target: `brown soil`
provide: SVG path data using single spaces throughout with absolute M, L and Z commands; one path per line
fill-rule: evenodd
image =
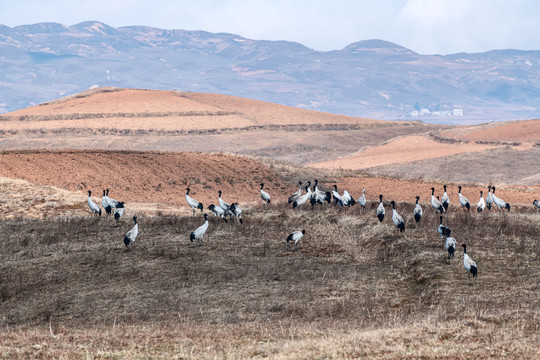
M 395 139 L 384 145 L 371 147 L 362 152 L 353 155 L 310 165 L 318 168 L 343 169 L 361 169 L 398 163 L 404 163 L 419 160 L 429 159 L 464 153 L 484 151 L 495 147 L 494 145 L 462 144 L 447 144 L 439 143 L 424 136 L 418 135 L 414 135 Z
M 37 185 L 49 185 L 80 192 L 82 202 L 87 197 L 86 190 L 93 190 L 92 196 L 100 201 L 103 189 L 107 188 L 111 190 L 110 197 L 120 201 L 146 203 L 159 203 L 186 206 L 185 194 L 187 185 L 191 188 L 191 195 L 206 206 L 218 200 L 217 191 L 223 190 L 223 199 L 229 202 L 239 201 L 251 203 L 260 199 L 260 182 L 264 181 L 266 187 L 276 201 L 285 199 L 293 188 L 281 181 L 271 169 L 246 157 L 219 154 L 185 153 L 119 152 L 88 151 L 45 151 L 41 152 L 9 152 L 0 154 L 0 176 L 16 179 L 23 179 Z
M 503 123 L 494 123 L 468 127 L 459 127 L 441 132 L 442 136 L 458 139 L 473 141 L 505 141 L 528 142 L 540 141 L 540 120 L 527 120 L 525 121 L 515 121 Z
M 70 213 L 75 208 L 86 211 L 86 190 L 93 190 L 94 201 L 101 203 L 102 189 L 110 188 L 110 197 L 120 201 L 126 201 L 133 210 L 152 210 L 170 213 L 179 207 L 186 208 L 185 194 L 187 185 L 192 189 L 191 195 L 206 206 L 217 201 L 217 190 L 223 190 L 223 200 L 230 202 L 238 201 L 244 204 L 260 204 L 260 183 L 264 182 L 266 191 L 271 194 L 273 203 L 285 202 L 289 195 L 297 190 L 296 181 L 319 177 L 321 189 L 329 189 L 336 183 L 340 191 L 347 190 L 357 199 L 365 186 L 367 199 L 376 201 L 379 194 L 383 194 L 386 200 L 413 202 L 416 195 L 420 195 L 422 203 L 429 203 L 431 186 L 437 187 L 436 194 L 442 195 L 442 185 L 430 182 L 378 177 L 344 177 L 324 171 L 306 176 L 307 172 L 300 168 L 292 171 L 270 161 L 265 164 L 245 157 L 221 154 L 136 152 L 118 151 L 21 151 L 0 153 L 0 177 L 25 180 L 24 186 L 4 181 L 11 190 L 8 195 L 11 201 L 7 215 L 14 216 L 13 209 L 32 209 L 34 215 Z M 530 204 L 540 190 L 539 186 L 503 186 L 498 187 L 497 194 L 512 204 Z M 486 188 L 464 184 L 463 194 L 474 204 L 478 201 L 479 191 Z M 452 204 L 458 204 L 457 184 L 449 184 L 448 192 Z M 41 186 L 55 186 L 53 189 Z M 4 191 L 9 188 L 5 184 Z
M 215 107 L 191 100 L 183 96 L 179 96 L 177 92 L 171 91 L 136 90 L 130 89 L 108 88 L 102 88 L 85 92 L 50 102 L 4 114 L 6 116 L 49 115 L 53 114 L 98 113 L 131 113 L 185 111 L 207 111 L 214 112 L 221 109 Z
M 106 117 L 106 120 L 99 120 L 96 127 L 137 129 L 142 128 L 168 128 L 189 129 L 239 127 L 254 125 L 311 124 L 392 124 L 383 121 L 318 112 L 260 101 L 224 95 L 169 91 L 105 88 L 91 91 L 9 113 L 0 116 L 3 126 L 26 128 L 73 126 L 84 127 L 102 117 Z M 224 118 L 225 124 L 222 124 L 222 116 L 229 116 Z M 49 124 L 51 120 L 56 121 Z M 47 120 L 45 125 L 43 120 Z

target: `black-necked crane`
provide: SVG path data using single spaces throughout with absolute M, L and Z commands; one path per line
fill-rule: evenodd
M 311 189 L 309 185 L 305 186 L 306 193 L 297 198 L 293 203 L 293 209 L 294 209 L 304 204 L 310 199 L 312 194 Z
M 435 190 L 433 186 L 431 189 L 431 203 L 437 214 L 437 211 L 441 213 L 441 214 L 444 213 L 444 208 L 441 202 L 436 198 L 435 199 L 434 192 Z
M 203 212 L 203 204 L 190 196 L 189 197 L 190 190 L 189 186 L 187 189 L 186 187 L 186 200 L 189 206 L 192 208 L 193 214 L 192 216 L 196 215 L 195 214 L 195 209 L 200 209 L 201 212 Z
M 312 207 L 316 204 L 319 203 L 317 204 L 323 205 L 326 200 L 327 204 L 331 202 L 331 193 L 322 191 L 318 188 L 318 179 L 315 179 L 313 188 L 310 200 Z
M 137 237 L 138 233 L 138 229 L 137 216 L 133 216 L 133 220 L 135 224 L 132 229 L 127 232 L 124 238 L 124 243 L 127 249 L 127 251 L 131 251 L 133 249 L 134 243 Z
M 101 209 L 97 204 L 92 201 L 91 196 L 91 192 L 92 191 L 88 190 L 88 204 L 91 211 L 93 212 L 94 216 L 97 215 L 101 216 Z
M 230 210 L 230 204 L 222 200 L 221 195 L 222 195 L 222 191 L 220 189 L 218 192 L 218 196 L 219 206 L 224 210 L 225 214 L 225 216 L 230 215 L 229 212 L 230 214 L 229 208 Z
M 385 214 L 385 210 L 383 200 L 383 196 L 382 193 L 379 197 L 380 202 L 376 210 L 377 216 L 380 222 L 383 222 Z
M 296 250 L 298 247 L 298 243 L 305 233 L 305 230 L 297 230 L 299 231 L 295 231 L 289 234 L 286 240 L 287 243 L 291 242 L 289 241 L 294 241 L 294 246 Z
M 463 249 L 464 253 L 463 262 L 465 268 L 468 274 L 468 278 L 470 279 L 470 275 L 472 274 L 474 279 L 476 276 L 477 278 L 478 268 L 475 262 L 470 258 L 466 252 L 466 245 L 462 244 Z
M 442 239 L 444 239 L 444 235 L 445 231 L 449 229 L 448 227 L 443 225 L 443 216 L 440 216 L 440 222 L 438 227 L 437 230 L 440 235 Z
M 362 210 L 364 210 L 367 202 L 366 200 L 365 193 L 365 188 L 362 189 L 362 194 L 359 198 L 358 200 L 358 204 L 361 206 Z
M 241 225 L 243 222 L 243 221 L 241 217 L 242 211 L 242 209 L 237 205 L 239 205 L 238 202 L 234 202 L 236 203 L 231 204 L 230 210 L 231 214 L 231 218 L 233 217 L 238 219 Z
M 115 208 L 114 215 L 115 220 L 118 222 L 120 218 L 123 214 L 125 209 L 124 206 L 125 203 L 122 201 L 121 203 L 120 201 L 117 208 Z
M 447 185 L 443 185 L 444 191 L 444 192 L 441 198 L 441 203 L 444 208 L 445 212 L 448 211 L 449 203 L 449 198 L 447 194 Z
M 414 207 L 413 213 L 415 221 L 417 224 L 421 220 L 423 213 L 422 207 L 420 206 L 419 201 L 420 196 L 416 196 L 415 209 Z
M 208 216 L 205 212 L 204 217 L 205 222 L 190 234 L 190 240 L 192 243 L 195 239 L 197 241 L 197 245 L 203 244 L 202 243 L 202 239 L 208 228 L 209 224 L 207 216 Z
M 112 211 L 112 209 L 108 201 L 107 194 L 106 196 L 106 191 L 104 188 L 102 198 L 102 206 L 106 213 L 106 215 L 110 215 Z
M 261 183 L 260 186 L 261 186 L 260 191 L 261 198 L 263 202 L 263 205 L 270 204 L 271 200 L 271 198 L 269 194 L 263 190 L 264 186 L 264 183 Z
M 458 193 L 459 199 L 463 209 L 466 208 L 467 208 L 468 211 L 470 211 L 470 203 L 468 199 L 463 195 L 461 193 L 462 187 L 460 184 L 458 187 Z
M 396 227 L 400 232 L 404 232 L 405 228 L 405 222 L 402 216 L 398 214 L 398 213 L 395 208 L 396 203 L 394 202 L 396 201 L 391 201 L 391 203 L 393 211 L 392 218 L 393 222 Z
M 303 187 L 302 186 L 303 182 L 302 181 L 298 181 L 300 182 L 298 183 L 300 187 L 299 190 L 289 196 L 288 201 L 289 204 L 293 202 L 301 196 L 302 194 Z
M 341 197 L 344 202 L 344 206 L 349 206 L 347 207 L 353 206 L 357 203 L 347 190 L 344 190 L 344 192 L 342 196 Z
M 540 211 L 540 200 L 539 202 L 536 198 L 533 202 L 533 206 L 534 204 Z
M 488 210 L 492 210 L 491 209 L 493 205 L 493 198 L 491 192 L 491 186 L 488 186 L 488 194 L 486 198 L 486 208 L 487 206 Z
M 477 204 L 477 212 L 479 213 L 483 211 L 485 209 L 486 205 L 486 204 L 483 197 L 483 191 L 480 191 L 480 198 Z
M 119 201 L 118 201 L 114 199 L 109 197 L 109 190 L 107 187 L 106 192 L 107 201 L 111 207 L 112 208 L 116 208 L 118 205 Z
M 215 216 L 219 216 L 220 217 L 227 223 L 227 219 L 225 217 L 225 212 L 221 207 L 217 205 L 212 204 L 208 206 L 208 209 L 213 212 Z
M 501 211 L 504 207 L 505 208 L 510 212 L 510 204 L 499 198 L 495 195 L 495 190 L 496 190 L 495 186 L 492 187 L 493 193 L 492 191 L 493 202 Z
M 334 205 L 339 205 L 341 210 L 344 205 L 345 205 L 345 201 L 343 200 L 341 196 L 338 192 L 337 185 L 335 184 L 333 185 L 334 189 L 332 192 L 332 194 L 334 201 Z
M 452 258 L 454 257 L 454 253 L 456 249 L 456 239 L 450 236 L 451 234 L 451 230 L 447 228 L 444 233 L 444 234 L 446 238 L 445 247 L 448 253 L 448 259 Z

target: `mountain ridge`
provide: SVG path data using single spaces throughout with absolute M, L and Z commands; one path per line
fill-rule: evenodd
M 283 41 L 255 40 L 228 33 L 212 33 L 200 30 L 162 29 L 139 25 L 114 28 L 98 21 L 87 21 L 69 26 L 51 22 L 0 28 L 0 113 L 8 112 L 86 90 L 94 85 L 119 87 L 220 93 L 337 114 L 386 119 L 414 119 L 437 123 L 461 124 L 540 117 L 540 63 L 540 51 L 502 49 L 479 53 L 461 53 L 446 55 L 422 55 L 392 42 L 376 39 L 363 40 L 352 43 L 340 50 L 318 51 L 295 42 Z M 429 109 L 430 116 L 410 116 L 420 109 Z M 453 116 L 452 109 L 463 109 L 463 116 Z

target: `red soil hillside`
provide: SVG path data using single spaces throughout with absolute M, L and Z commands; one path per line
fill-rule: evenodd
M 495 147 L 492 145 L 468 144 L 448 144 L 440 143 L 421 135 L 413 135 L 394 139 L 386 144 L 379 146 L 370 147 L 363 151 L 345 157 L 309 165 L 317 168 L 338 169 L 364 169 L 372 167 L 400 163 L 406 163 L 419 160 L 431 159 L 443 157 L 451 155 L 473 152 L 479 152 Z
M 498 141 L 521 142 L 535 142 L 540 141 L 540 120 L 515 121 L 502 123 L 493 123 L 467 127 L 458 127 L 440 132 L 442 136 L 447 137 L 464 140 L 475 141 Z
M 264 181 L 269 190 L 277 201 L 280 193 L 287 194 L 292 188 L 285 184 L 267 167 L 245 157 L 217 154 L 189 153 L 116 152 L 90 151 L 66 151 L 52 152 L 16 152 L 0 153 L 0 176 L 10 178 L 26 180 L 39 185 L 51 185 L 85 194 L 87 190 L 92 190 L 95 198 L 101 198 L 103 188 L 111 188 L 111 198 L 128 202 L 159 203 L 185 206 L 186 187 L 190 186 L 192 195 L 206 206 L 218 200 L 217 191 L 222 190 L 224 199 L 229 202 L 238 201 L 246 202 L 257 201 L 259 197 L 260 182 Z
M 217 191 L 222 190 L 224 199 L 229 202 L 260 203 L 259 183 L 265 182 L 265 188 L 272 196 L 273 203 L 286 201 L 288 195 L 297 190 L 297 186 L 284 178 L 284 174 L 290 179 L 307 181 L 306 175 L 287 173 L 278 173 L 267 166 L 247 157 L 220 154 L 135 152 L 119 151 L 21 151 L 0 153 L 0 177 L 26 180 L 33 184 L 53 186 L 79 193 L 83 203 L 87 190 L 92 190 L 96 200 L 100 199 L 102 190 L 106 188 L 111 189 L 110 197 L 130 203 L 156 203 L 185 207 L 185 190 L 188 185 L 192 190 L 192 195 L 206 206 L 217 201 Z M 442 185 L 431 182 L 413 181 L 376 177 L 342 177 L 333 175 L 329 181 L 320 173 L 309 169 L 312 179 L 316 176 L 321 180 L 320 188 L 329 190 L 335 182 L 341 191 L 347 189 L 357 200 L 364 186 L 367 190 L 367 199 L 376 200 L 379 194 L 384 194 L 387 200 L 413 202 L 416 195 L 421 195 L 421 202 L 429 202 L 430 189 L 433 185 L 439 189 Z M 504 186 L 497 184 L 497 195 L 513 204 L 530 204 L 539 191 L 540 187 L 522 186 Z M 473 203 L 477 202 L 480 187 L 464 185 L 463 193 Z M 458 204 L 457 185 L 450 184 L 449 195 L 453 204 Z M 29 192 L 22 197 L 32 198 L 33 194 Z
M 0 129 L 12 130 L 29 128 L 33 129 L 50 128 L 62 129 L 67 127 L 131 129 L 182 130 L 237 128 L 252 126 L 296 124 L 335 124 L 339 123 L 356 124 L 383 124 L 384 122 L 376 120 L 324 113 L 254 100 L 224 95 L 169 91 L 146 90 L 111 88 L 100 88 L 32 107 L 5 114 L 0 117 L 3 121 Z

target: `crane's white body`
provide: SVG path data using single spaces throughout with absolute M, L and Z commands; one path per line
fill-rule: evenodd
M 241 217 L 242 211 L 243 210 L 239 207 L 237 202 L 236 202 L 232 204 L 229 210 L 231 214 L 231 218 L 237 218 L 242 225 L 243 221 Z
M 460 203 L 462 206 L 466 206 L 468 204 L 470 205 L 469 201 L 465 196 L 460 193 L 458 193 L 459 199 L 460 199 Z
M 132 250 L 136 239 L 138 235 L 138 227 L 137 218 L 135 215 L 133 218 L 135 224 L 132 229 L 127 232 L 124 239 L 124 243 L 128 249 L 128 250 Z
M 221 207 L 217 205 L 212 204 L 207 208 L 210 210 L 214 213 L 215 216 L 219 216 L 222 218 L 226 217 L 225 216 L 225 212 Z
M 403 232 L 405 228 L 405 223 L 403 217 L 400 215 L 398 213 L 395 208 L 395 201 L 393 201 L 391 202 L 392 206 L 392 220 L 397 229 L 401 232 Z
M 470 203 L 468 199 L 463 195 L 461 193 L 462 188 L 461 185 L 458 188 L 458 194 L 460 203 L 464 209 L 466 207 L 469 211 L 470 209 Z
M 491 192 L 491 187 L 488 187 L 488 194 L 486 198 L 486 205 L 489 210 L 491 210 L 491 208 L 493 205 L 493 198 Z
M 366 202 L 365 192 L 365 188 L 363 188 L 362 191 L 362 195 L 359 197 L 358 202 L 358 203 L 362 208 L 363 209 L 365 208 L 367 201 Z
M 431 196 L 431 203 L 436 212 L 438 211 L 442 214 L 445 211 L 443 206 L 441 202 L 434 196 L 434 188 L 431 188 L 432 191 Z
M 321 191 L 318 187 L 318 181 L 316 178 L 313 188 L 312 193 L 310 197 L 310 201 L 313 207 L 316 203 L 318 203 L 322 205 L 325 201 L 330 202 L 331 200 L 331 194 L 327 192 Z
M 385 210 L 383 201 L 382 196 L 381 194 L 379 197 L 380 198 L 380 202 L 377 208 L 376 212 L 380 222 L 382 222 L 384 218 L 385 214 Z
M 207 218 L 207 214 L 206 213 L 204 214 L 205 222 L 190 234 L 190 241 L 193 242 L 193 240 L 196 240 L 198 245 L 202 244 L 202 239 L 204 235 L 208 229 L 209 223 Z
M 191 208 L 192 208 L 193 216 L 195 215 L 195 209 L 200 209 L 201 213 L 203 210 L 203 204 L 198 201 L 190 196 L 189 197 L 190 189 L 191 188 L 187 188 L 186 196 L 186 201 Z
M 261 183 L 261 187 L 260 192 L 261 198 L 263 202 L 263 205 L 265 205 L 271 202 L 271 197 L 268 193 L 263 190 L 264 184 L 265 183 Z
M 293 202 L 299 198 L 302 194 L 303 190 L 302 186 L 302 182 L 300 180 L 299 182 L 299 186 L 300 186 L 299 190 L 292 194 L 291 195 L 288 199 L 288 202 L 289 204 Z
M 342 204 L 345 206 L 352 206 L 356 204 L 355 200 L 354 199 L 347 190 L 344 190 L 344 192 L 342 196 L 341 197 L 344 203 Z
M 416 222 L 419 222 L 423 215 L 423 210 L 419 203 L 418 204 L 418 199 L 417 197 L 415 207 L 413 211 L 413 215 L 415 219 Z
M 444 185 L 443 188 L 444 188 L 444 192 L 442 197 L 441 198 L 441 203 L 446 212 L 449 206 L 449 198 L 447 194 L 446 185 Z
M 122 203 L 122 207 L 120 207 L 116 208 L 114 212 L 114 216 L 117 221 L 121 218 L 123 214 L 125 209 Z
M 453 254 L 456 248 L 456 239 L 452 237 L 448 237 L 446 238 L 445 247 L 446 249 L 449 254 L 448 258 L 450 258 L 454 256 Z
M 342 207 L 345 205 L 345 201 L 342 197 L 338 192 L 337 189 L 337 185 L 334 185 L 334 190 L 332 191 L 332 195 L 334 199 L 334 205 L 339 204 L 341 208 Z
M 105 209 L 107 214 L 110 213 L 111 209 L 110 207 L 107 211 L 108 206 L 109 208 L 110 206 L 107 195 L 106 194 L 106 190 L 103 190 L 102 201 L 102 205 L 103 209 Z
M 299 231 L 295 231 L 289 234 L 286 240 L 288 244 L 290 241 L 294 241 L 295 250 L 296 248 L 297 250 L 297 245 L 300 240 L 304 235 L 305 234 L 305 230 L 297 230 Z
M 442 224 L 443 218 L 444 217 L 440 216 L 440 223 L 437 229 L 437 230 L 443 240 L 444 238 L 444 234 L 446 229 L 448 229 L 448 227 L 447 227 Z
M 477 275 L 478 268 L 475 262 L 470 258 L 466 252 L 466 248 L 465 244 L 463 244 L 464 252 L 463 260 L 463 264 L 468 274 L 469 279 L 470 278 L 470 274 L 472 274 L 474 279 Z
M 92 214 L 97 215 L 101 216 L 101 210 L 97 204 L 92 201 L 91 196 L 91 192 L 89 190 L 88 200 L 87 200 L 90 210 L 94 213 Z
M 224 210 L 225 214 L 225 216 L 229 215 L 230 204 L 222 200 L 221 195 L 222 193 L 220 189 L 218 192 L 218 196 L 219 206 Z
M 510 207 L 508 203 L 503 200 L 499 198 L 495 195 L 495 187 L 493 187 L 493 194 L 492 192 L 493 203 L 501 210 L 505 208 L 509 210 L 507 211 L 510 211 Z
M 118 201 L 114 199 L 109 197 L 109 189 L 107 189 L 106 196 L 107 201 L 111 207 L 111 208 L 115 208 L 118 207 L 119 201 Z
M 480 198 L 477 204 L 477 212 L 481 212 L 485 210 L 486 204 L 483 197 L 483 193 L 481 190 L 480 194 Z
M 309 186 L 307 186 L 305 187 L 306 193 L 303 195 L 302 195 L 296 199 L 293 203 L 293 208 L 299 207 L 300 206 L 306 203 L 308 199 L 310 199 L 312 195 L 312 192 Z

